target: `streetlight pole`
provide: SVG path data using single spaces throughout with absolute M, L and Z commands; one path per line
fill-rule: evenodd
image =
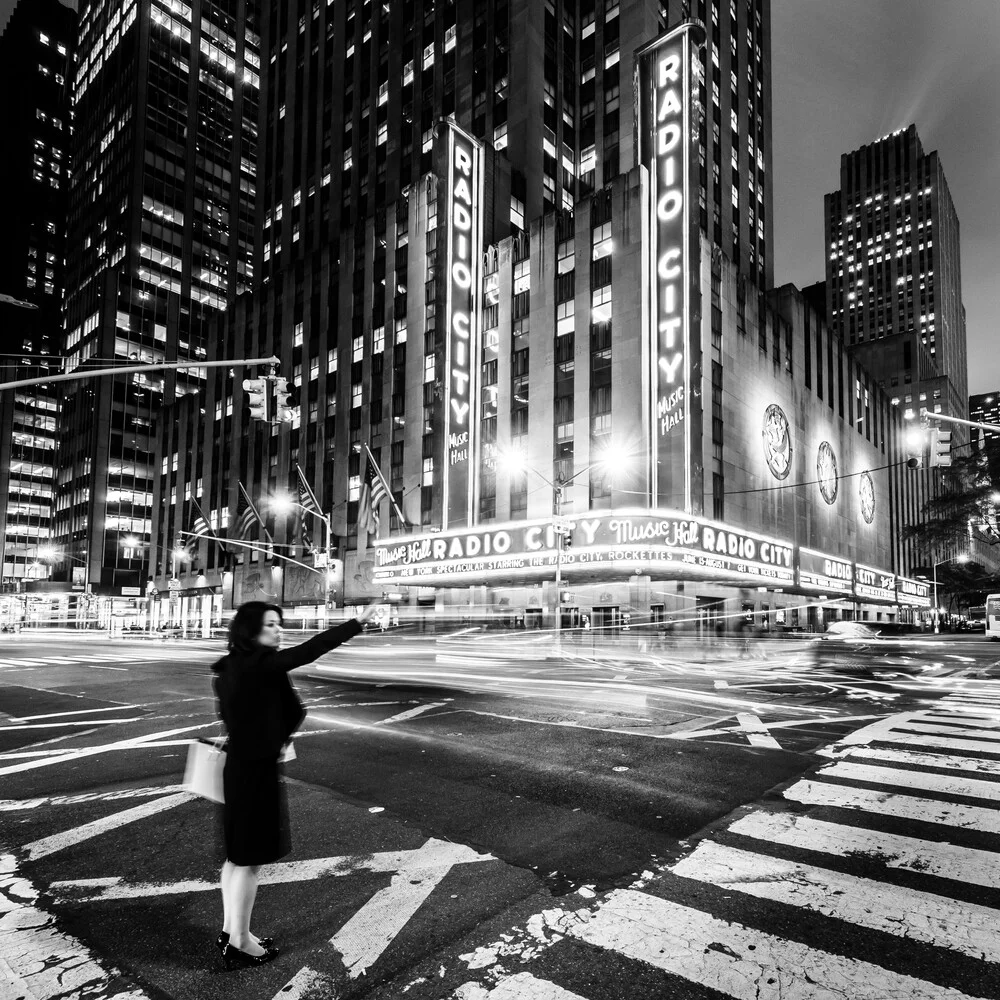
M 938 594 L 937 571 L 938 566 L 952 561 L 951 557 L 933 562 L 932 570 L 933 582 L 934 624 L 934 634 L 940 634 L 940 610 L 938 602 Z M 968 554 L 963 553 L 954 558 L 956 562 L 964 563 L 968 562 L 970 558 Z

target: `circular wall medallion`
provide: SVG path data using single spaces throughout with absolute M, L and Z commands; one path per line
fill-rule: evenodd
M 826 503 L 832 505 L 836 500 L 838 493 L 838 470 L 836 456 L 830 443 L 824 440 L 818 448 L 817 459 L 817 476 L 821 494 Z
M 875 491 L 873 479 L 869 473 L 866 471 L 861 474 L 859 485 L 859 490 L 862 516 L 867 524 L 872 523 L 875 513 Z
M 765 411 L 762 430 L 764 454 L 769 469 L 777 479 L 782 480 L 788 476 L 791 466 L 792 452 L 789 423 L 782 409 L 776 404 L 770 404 Z

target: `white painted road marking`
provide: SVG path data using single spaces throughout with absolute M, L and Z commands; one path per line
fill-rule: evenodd
M 272 864 L 260 867 L 259 885 L 284 884 L 336 876 L 345 876 L 360 872 L 389 872 L 496 860 L 491 855 L 479 854 L 467 846 L 432 839 L 418 849 L 360 855 L 350 855 Z M 218 881 L 187 880 L 173 883 L 148 883 L 126 884 L 119 878 L 112 884 L 103 884 L 96 892 L 86 880 L 70 880 L 53 882 L 49 888 L 56 894 L 62 893 L 75 901 L 110 901 L 199 892 L 218 891 Z
M 990 888 L 1000 888 L 1000 854 L 899 835 L 851 827 L 791 814 L 774 814 L 754 812 L 738 820 L 729 827 L 730 832 L 769 842 L 775 842 L 806 850 L 844 856 L 855 854 L 865 855 L 884 862 L 886 867 L 945 878 Z
M 972 758 L 954 755 L 938 754 L 913 750 L 902 750 L 884 747 L 874 748 L 862 747 L 851 750 L 847 757 L 852 761 L 862 759 L 912 765 L 927 768 L 934 768 L 1000 776 L 1000 761 L 984 758 Z
M 181 792 L 124 810 L 60 833 L 27 844 L 24 848 L 30 860 L 36 860 L 102 834 L 167 810 L 194 799 L 193 794 Z
M 1000 835 L 1000 812 L 994 807 L 971 806 L 892 792 L 857 788 L 820 781 L 801 780 L 783 792 L 786 798 L 808 805 L 827 806 L 855 810 L 913 821 L 947 825 L 951 827 Z
M 148 1000 L 147 994 L 137 988 L 116 990 L 112 984 L 119 979 L 119 974 L 97 962 L 80 942 L 56 929 L 54 918 L 37 907 L 38 894 L 33 885 L 18 873 L 15 860 L 12 855 L 0 855 L 0 996 L 23 1000 L 41 1000 L 52 997 L 92 997 L 104 1000 Z
M 990 962 L 1000 962 L 1000 943 L 996 934 L 997 911 L 992 908 L 814 866 L 737 849 L 705 840 L 688 856 L 670 868 L 677 875 L 758 897 L 796 906 L 862 927 L 929 944 Z
M 723 921 L 704 912 L 633 890 L 614 890 L 592 918 L 569 929 L 572 936 L 602 948 L 609 949 L 740 1000 L 780 1000 L 793 997 L 816 1000 L 968 1000 L 966 993 L 888 970 L 874 964 L 829 953 L 734 922 Z
M 0 811 L 10 811 L 29 810 L 45 806 L 73 805 L 86 802 L 101 801 L 109 801 L 132 798 L 161 796 L 182 791 L 183 785 L 166 785 L 134 788 L 108 792 L 81 793 L 74 795 L 61 795 L 27 799 L 0 799 Z
M 524 971 L 506 978 L 493 989 L 488 991 L 477 984 L 470 983 L 460 987 L 454 994 L 455 1000 L 584 1000 L 586 999 L 549 981 L 539 979 Z
M 388 718 L 376 721 L 372 725 L 386 725 L 410 719 L 433 709 L 446 706 L 450 702 L 438 702 L 419 705 L 414 708 L 404 711 Z
M 153 742 L 162 738 L 218 725 L 214 719 L 204 723 L 169 730 L 95 747 L 88 747 L 0 768 L 0 776 L 72 761 L 91 756 L 99 755 L 109 751 L 161 745 Z
M 401 868 L 393 875 L 389 886 L 379 890 L 329 941 L 340 953 L 349 977 L 356 978 L 367 970 L 385 950 L 449 872 L 453 864 L 449 862 L 429 867 L 421 862 L 418 866 Z
M 747 734 L 748 740 L 752 746 L 781 749 L 780 744 L 769 733 L 758 716 L 750 713 L 737 713 L 736 717 L 741 731 Z
M 820 773 L 823 778 L 841 778 L 883 785 L 894 788 L 935 792 L 949 795 L 982 798 L 994 801 L 1000 798 L 1000 782 L 968 778 L 889 767 L 874 766 L 854 763 L 852 759 L 838 762 L 823 769 Z

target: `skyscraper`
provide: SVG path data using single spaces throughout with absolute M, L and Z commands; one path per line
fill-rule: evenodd
M 252 283 L 257 117 L 260 63 L 255 4 L 231 0 L 83 0 L 80 12 L 74 102 L 74 172 L 71 192 L 64 348 L 70 367 L 107 367 L 127 361 L 174 361 L 207 357 L 207 322 Z M 193 369 L 69 382 L 65 393 L 54 532 L 76 587 L 134 593 L 146 576 L 153 487 L 154 423 L 163 402 L 200 389 L 204 371 Z
M 15 302 L 0 301 L 0 381 L 16 381 L 56 374 L 66 249 L 66 196 L 70 173 L 69 149 L 70 123 L 69 81 L 77 15 L 57 0 L 38 0 L 17 5 L 0 38 L 0 92 L 8 96 L 0 105 L 0 133 L 4 138 L 4 153 L 0 160 L 0 213 L 3 219 L 3 239 L 0 243 L 0 292 Z M 54 485 L 57 400 L 55 386 L 29 386 L 0 394 L 0 495 L 8 499 L 0 510 L 3 585 L 20 585 L 27 578 L 48 576 L 48 565 L 40 555 L 48 546 Z
M 922 409 L 964 417 L 968 400 L 968 379 L 965 316 L 962 300 L 959 222 L 938 152 L 925 153 L 913 124 L 841 157 L 841 188 L 825 198 L 827 315 L 832 328 L 885 387 L 906 415 L 917 416 Z

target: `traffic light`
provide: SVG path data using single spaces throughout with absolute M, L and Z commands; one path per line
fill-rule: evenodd
M 563 549 L 571 549 L 573 544 L 573 529 L 570 527 L 566 527 L 563 532 Z
M 251 418 L 267 421 L 270 419 L 270 404 L 271 384 L 267 378 L 259 378 L 255 379 L 245 379 L 242 386 L 247 393 Z
M 912 470 L 921 469 L 924 465 L 927 434 L 924 428 L 918 426 L 909 428 L 905 435 L 905 440 L 907 456 L 906 467 Z
M 951 450 L 952 432 L 933 427 L 930 432 L 929 467 L 950 467 L 952 463 Z
M 273 393 L 273 419 L 279 423 L 292 421 L 294 415 L 291 403 L 288 382 L 284 377 L 277 376 L 272 379 Z

